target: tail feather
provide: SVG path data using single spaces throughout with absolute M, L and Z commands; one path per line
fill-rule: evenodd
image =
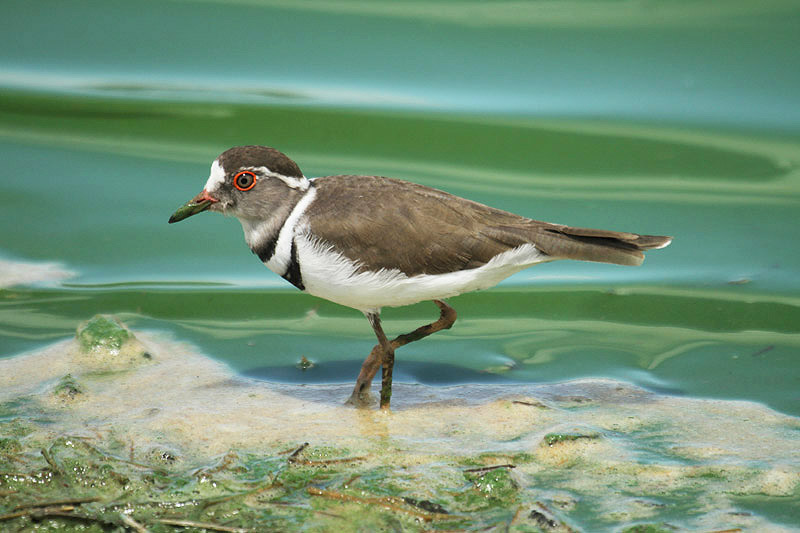
M 643 251 L 662 248 L 670 244 L 672 237 L 664 236 L 642 235 L 631 233 L 579 228 L 553 224 L 537 228 L 533 240 L 534 244 L 545 253 L 559 259 L 571 259 L 634 266 L 640 265 L 644 259 Z

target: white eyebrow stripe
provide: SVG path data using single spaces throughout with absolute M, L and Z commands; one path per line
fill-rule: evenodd
M 250 170 L 263 175 L 279 179 L 291 188 L 303 191 L 307 190 L 310 184 L 309 180 L 304 176 L 299 178 L 290 176 L 286 176 L 279 173 L 275 172 L 264 166 L 259 167 L 250 167 L 244 170 Z
M 221 187 L 225 180 L 225 173 L 218 160 L 214 160 L 211 166 L 210 175 L 206 183 L 204 190 L 211 193 Z

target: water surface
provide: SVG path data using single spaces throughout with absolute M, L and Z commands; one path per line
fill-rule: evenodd
M 0 55 L 1 258 L 16 263 L 56 262 L 73 277 L 43 284 L 19 286 L 0 291 L 0 356 L 9 357 L 72 335 L 77 324 L 97 313 L 115 313 L 135 327 L 169 331 L 246 375 L 286 382 L 350 382 L 374 341 L 366 321 L 356 312 L 301 294 L 264 268 L 245 246 L 238 223 L 208 214 L 168 227 L 168 214 L 203 187 L 211 160 L 232 144 L 273 144 L 293 157 L 308 176 L 342 173 L 379 174 L 408 179 L 538 219 L 575 225 L 676 236 L 673 246 L 651 253 L 641 269 L 561 261 L 523 271 L 494 290 L 451 299 L 461 318 L 454 329 L 400 350 L 397 371 L 401 381 L 441 384 L 476 382 L 550 382 L 582 377 L 611 377 L 679 395 L 757 400 L 786 413 L 799 414 L 800 249 L 795 243 L 800 191 L 800 79 L 795 32 L 800 15 L 791 2 L 732 2 L 724 13 L 676 2 L 659 4 L 593 3 L 547 12 L 532 6 L 490 10 L 465 2 L 383 4 L 250 2 L 88 2 L 80 4 L 6 2 L 2 10 L 6 24 L 26 31 L 6 33 Z M 384 312 L 387 331 L 400 334 L 434 318 L 437 309 L 425 303 Z M 294 367 L 303 355 L 317 364 L 307 372 Z

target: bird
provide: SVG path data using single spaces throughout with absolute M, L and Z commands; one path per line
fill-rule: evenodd
M 468 292 L 490 288 L 509 276 L 536 264 L 565 259 L 636 266 L 641 264 L 646 250 L 665 248 L 673 237 L 574 227 L 534 220 L 419 184 L 389 177 L 342 174 L 307 179 L 293 160 L 273 147 L 251 145 L 231 147 L 213 161 L 204 189 L 170 216 L 170 225 L 207 210 L 239 218 L 246 242 L 252 252 L 271 270 L 303 292 L 361 311 L 367 318 L 378 341 L 362 365 L 348 403 L 361 407 L 370 404 L 370 386 L 381 368 L 380 408 L 390 408 L 395 349 L 453 326 L 458 314 L 444 299 Z M 380 316 L 382 308 L 409 305 L 432 300 L 441 311 L 438 320 L 389 341 L 383 329 Z

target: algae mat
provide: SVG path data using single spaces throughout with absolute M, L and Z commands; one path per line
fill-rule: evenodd
M 243 378 L 189 346 L 157 333 L 129 330 L 111 317 L 94 317 L 73 339 L 0 362 L 0 527 L 12 530 L 167 531 L 186 529 L 214 531 L 454 531 L 792 531 L 797 519 L 800 479 L 800 420 L 749 402 L 693 399 L 661 395 L 612 380 L 584 380 L 542 385 L 464 385 L 453 387 L 397 386 L 392 412 L 344 407 L 350 385 L 278 385 Z

